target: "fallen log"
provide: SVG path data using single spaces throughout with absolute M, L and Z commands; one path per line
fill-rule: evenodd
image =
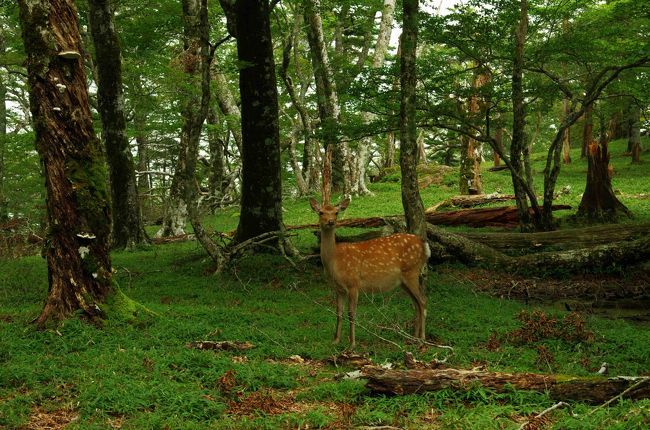
M 429 213 L 425 214 L 426 222 L 436 225 L 458 226 L 463 225 L 473 227 L 509 227 L 513 228 L 519 226 L 519 219 L 516 207 L 512 206 L 504 207 L 469 209 L 464 209 L 452 211 L 438 212 Z M 571 206 L 565 205 L 552 205 L 552 211 L 571 209 Z M 530 209 L 531 216 L 533 214 L 532 208 Z
M 514 389 L 548 392 L 552 399 L 566 401 L 578 401 L 593 404 L 601 404 L 618 396 L 634 400 L 650 398 L 650 377 L 575 377 L 563 375 L 552 375 L 529 373 L 510 373 L 457 369 L 429 369 L 389 370 L 373 366 L 365 366 L 362 370 L 363 377 L 368 379 L 367 387 L 376 393 L 400 395 L 420 393 L 445 389 L 466 390 L 480 386 L 500 393 Z
M 638 225 L 605 225 L 545 232 L 527 233 L 499 232 L 463 232 L 458 234 L 468 239 L 491 247 L 500 250 L 540 250 L 551 247 L 555 249 L 571 249 L 592 247 L 598 245 L 610 244 L 614 242 L 627 241 L 638 239 L 650 234 L 650 223 Z
M 467 208 L 489 203 L 502 202 L 515 200 L 516 196 L 514 195 L 500 194 L 494 193 L 492 194 L 466 195 L 460 195 L 449 198 L 441 202 L 426 209 L 424 213 L 432 213 L 443 207 L 453 206 Z
M 427 234 L 434 259 L 442 260 L 447 259 L 449 254 L 467 265 L 478 265 L 488 268 L 508 271 L 514 273 L 525 273 L 534 272 L 540 274 L 559 275 L 569 273 L 591 272 L 616 267 L 625 267 L 650 260 L 650 237 L 646 236 L 640 239 L 627 242 L 614 242 L 604 245 L 565 251 L 536 253 L 515 257 L 507 255 L 493 248 L 471 240 L 460 235 L 451 233 L 430 224 L 427 227 Z

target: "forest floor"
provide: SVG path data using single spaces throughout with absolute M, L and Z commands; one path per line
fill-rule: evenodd
M 295 262 L 296 267 L 278 255 L 247 255 L 218 276 L 210 273 L 211 263 L 202 248 L 190 240 L 113 253 L 114 276 L 123 292 L 149 309 L 131 323 L 109 323 L 100 329 L 74 318 L 46 331 L 36 331 L 30 323 L 38 314 L 47 291 L 47 267 L 39 255 L 0 260 L 0 428 L 13 429 L 395 429 L 520 429 L 527 421 L 529 429 L 646 429 L 650 424 L 650 400 L 634 401 L 619 398 L 606 407 L 573 402 L 535 419 L 538 414 L 556 403 L 549 394 L 512 389 L 500 394 L 477 386 L 467 391 L 450 390 L 401 396 L 374 395 L 366 388 L 364 379 L 346 379 L 346 374 L 359 368 L 359 362 L 346 361 L 346 343 L 331 345 L 335 322 L 333 293 L 327 288 L 317 257 Z M 480 368 L 492 371 L 547 373 L 594 377 L 605 361 L 610 375 L 650 376 L 650 331 L 647 302 L 650 274 L 648 267 L 554 278 L 521 276 L 449 263 L 432 267 L 428 279 L 427 341 L 453 347 L 453 351 L 408 341 L 414 310 L 403 292 L 361 296 L 357 318 L 357 350 L 365 361 L 402 368 L 406 351 L 425 362 L 445 360 L 444 366 L 465 369 Z M 650 222 L 650 163 L 632 167 L 613 145 L 614 186 L 635 215 L 633 222 Z M 346 213 L 347 218 L 401 213 L 399 184 L 373 183 L 374 196 L 355 199 Z M 576 209 L 587 166 L 578 160 L 564 170 L 557 188 L 569 185 L 573 191 L 559 198 Z M 288 224 L 311 224 L 315 217 L 305 199 L 285 199 L 285 219 Z M 454 194 L 456 179 L 451 171 L 438 186 L 423 189 L 424 206 L 431 206 Z M 206 220 L 212 228 L 227 232 L 237 227 L 237 208 L 229 208 Z M 190 347 L 194 341 L 250 342 L 251 349 L 207 350 Z M 507 172 L 485 172 L 486 192 L 510 190 Z M 312 230 L 296 231 L 293 241 L 304 254 L 312 253 L 317 241 Z

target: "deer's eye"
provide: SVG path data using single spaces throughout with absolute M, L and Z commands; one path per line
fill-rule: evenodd
M 323 215 L 323 211 L 319 211 L 319 215 L 323 216 L 321 215 Z

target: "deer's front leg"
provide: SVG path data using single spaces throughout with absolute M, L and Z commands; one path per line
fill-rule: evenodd
M 355 325 L 356 311 L 358 299 L 358 288 L 351 288 L 348 292 L 348 309 L 350 328 L 350 349 L 354 349 L 356 344 L 355 339 Z
M 335 344 L 339 343 L 341 335 L 342 330 L 342 326 L 344 307 L 345 297 L 342 292 L 336 291 L 336 309 L 337 319 L 336 330 L 334 339 L 333 343 Z

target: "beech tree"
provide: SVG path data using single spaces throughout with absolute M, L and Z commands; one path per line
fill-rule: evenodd
M 121 50 L 113 21 L 114 9 L 113 0 L 88 0 L 90 28 L 95 48 L 95 61 L 98 79 L 98 108 L 102 121 L 102 136 L 105 143 L 110 176 L 113 221 L 112 230 L 112 248 L 124 248 L 148 241 L 140 217 L 139 201 L 134 166 L 127 136 L 122 78 L 122 67 Z
M 220 0 L 228 19 L 229 29 L 237 39 L 237 55 L 240 63 L 239 82 L 241 102 L 242 136 L 242 190 L 239 222 L 234 239 L 235 243 L 251 239 L 265 233 L 285 230 L 282 219 L 281 200 L 282 196 L 281 177 L 278 98 L 272 40 L 270 25 L 270 4 L 268 0 Z
M 400 128 L 400 164 L 402 176 L 401 188 L 402 192 L 402 199 L 408 231 L 422 237 L 426 237 L 426 224 L 424 216 L 424 207 L 420 196 L 416 170 L 418 154 L 417 141 L 416 108 L 416 85 L 417 81 L 416 66 L 416 61 L 418 26 L 418 0 L 403 0 L 403 31 L 401 37 L 400 78 L 401 91 Z
M 39 326 L 64 318 L 79 309 L 89 318 L 95 320 L 105 316 L 102 304 L 113 292 L 111 259 L 109 253 L 110 219 L 109 195 L 101 145 L 94 133 L 84 69 L 81 55 L 82 49 L 76 8 L 72 0 L 19 0 L 20 20 L 27 61 L 31 111 L 36 138 L 36 147 L 41 158 L 47 192 L 47 209 L 49 230 L 44 252 L 48 267 L 49 290 L 45 305 L 36 322 Z

